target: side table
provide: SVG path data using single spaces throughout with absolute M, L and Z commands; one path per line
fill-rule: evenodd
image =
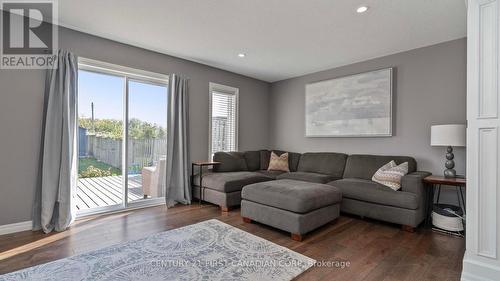
M 429 187 L 428 193 L 427 204 L 427 214 L 425 222 L 427 226 L 431 225 L 431 214 L 433 210 L 434 202 L 434 194 L 437 189 L 437 193 L 436 204 L 439 204 L 441 189 L 442 185 L 452 186 L 456 188 L 457 197 L 459 206 L 462 210 L 462 211 L 465 216 L 465 201 L 462 189 L 466 187 L 466 179 L 458 177 L 456 178 L 446 178 L 442 176 L 436 176 L 432 175 L 423 179 L 424 183 Z
M 213 166 L 221 164 L 220 162 L 210 161 L 194 161 L 192 162 L 191 179 L 191 186 L 193 187 L 195 186 L 194 179 L 194 172 L 195 166 L 199 167 L 200 182 L 199 184 L 200 192 L 199 201 L 200 205 L 204 198 L 204 190 L 202 182 L 203 176 L 203 167 L 208 166 Z

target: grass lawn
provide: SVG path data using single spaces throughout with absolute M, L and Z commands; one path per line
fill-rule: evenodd
M 79 158 L 78 174 L 79 173 L 80 175 L 82 171 L 84 171 L 90 166 L 103 170 L 107 170 L 111 168 L 111 171 L 113 175 L 121 175 L 121 170 L 108 164 L 99 161 L 94 158 L 90 157 L 86 157 L 88 158 Z

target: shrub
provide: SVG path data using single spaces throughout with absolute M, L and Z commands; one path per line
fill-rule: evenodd
M 79 118 L 79 127 L 85 128 L 88 130 L 88 134 L 92 134 L 97 136 L 115 139 L 122 139 L 123 133 L 123 123 L 121 120 L 107 119 L 97 119 L 93 120 L 90 118 L 83 118 Z M 153 139 L 157 138 L 161 139 L 166 137 L 166 129 L 157 124 L 150 123 L 134 118 L 130 119 L 128 126 L 130 139 Z
M 85 170 L 80 173 L 80 178 L 102 177 L 108 176 L 112 176 L 112 172 L 110 167 L 108 170 L 106 170 L 97 168 L 91 165 L 92 166 L 88 166 Z

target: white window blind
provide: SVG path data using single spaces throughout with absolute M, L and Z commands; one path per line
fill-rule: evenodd
M 211 127 L 210 130 L 210 159 L 216 151 L 237 151 L 237 124 L 238 118 L 237 114 L 238 100 L 237 91 L 224 91 L 213 89 L 216 87 L 211 87 L 210 122 Z

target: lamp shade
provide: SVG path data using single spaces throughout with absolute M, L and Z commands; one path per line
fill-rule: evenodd
M 466 126 L 461 124 L 450 124 L 448 125 L 437 125 L 431 126 L 431 146 L 466 146 Z

